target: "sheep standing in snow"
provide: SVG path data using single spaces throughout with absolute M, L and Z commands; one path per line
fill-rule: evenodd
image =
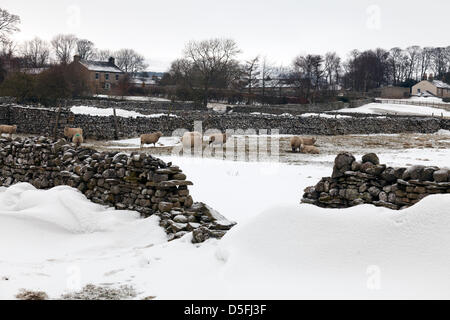
M 12 138 L 12 135 L 16 133 L 17 129 L 17 126 L 15 125 L 0 125 L 0 137 L 3 134 L 9 134 L 9 137 Z
M 149 134 L 144 134 L 140 136 L 141 143 L 141 147 L 142 149 L 145 144 L 153 144 L 155 148 L 156 146 L 156 144 L 163 135 L 161 132 L 157 132 Z
M 79 134 L 82 138 L 83 136 L 83 130 L 80 128 L 73 128 L 65 127 L 64 130 L 64 136 L 68 138 L 69 139 L 73 139 L 73 137 L 77 134 Z
M 73 136 L 72 141 L 78 148 L 84 141 L 83 136 L 78 133 Z
M 202 146 L 203 144 L 203 137 L 201 133 L 197 132 L 186 132 L 183 136 L 181 140 L 182 144 L 184 148 L 192 148 L 195 146 Z
M 227 134 L 214 134 L 209 137 L 209 145 L 213 144 L 214 145 L 222 145 L 226 143 L 227 141 Z
M 314 146 L 311 146 L 302 144 L 300 148 L 300 152 L 308 154 L 320 154 L 320 152 L 318 148 Z
M 297 152 L 297 149 L 300 153 L 301 145 L 305 144 L 303 143 L 303 139 L 297 136 L 295 136 L 290 139 L 290 145 L 292 149 L 292 152 Z

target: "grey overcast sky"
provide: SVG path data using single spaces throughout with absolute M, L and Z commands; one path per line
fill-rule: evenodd
M 26 40 L 38 36 L 49 41 L 56 33 L 73 33 L 80 37 L 90 39 L 101 49 L 116 49 L 130 47 L 145 55 L 150 65 L 149 70 L 164 71 L 172 60 L 180 56 L 187 41 L 218 37 L 229 37 L 235 39 L 241 48 L 243 59 L 260 54 L 264 55 L 277 64 L 288 65 L 296 55 L 303 53 L 323 53 L 334 50 L 344 57 L 353 49 L 361 50 L 378 47 L 389 48 L 397 46 L 404 48 L 411 45 L 432 46 L 450 46 L 450 0 L 444 0 L 307 0 L 227 0 L 223 1 L 203 0 L 149 0 L 145 1 L 131 0 L 42 0 L 38 1 L 24 0 L 2 0 L 0 6 L 22 17 L 21 32 L 14 37 L 18 40 Z

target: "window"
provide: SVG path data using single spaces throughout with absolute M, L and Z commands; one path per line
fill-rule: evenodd
M 105 80 L 109 80 L 109 73 L 106 73 L 105 76 Z
M 110 83 L 105 83 L 105 88 L 106 90 L 110 90 L 111 86 Z
M 421 93 L 421 89 L 418 88 L 417 91 L 419 93 Z
M 98 80 L 99 78 L 99 73 L 95 73 L 95 79 Z
M 120 80 L 119 79 L 119 75 L 117 73 L 116 75 L 115 78 L 116 76 L 116 81 Z

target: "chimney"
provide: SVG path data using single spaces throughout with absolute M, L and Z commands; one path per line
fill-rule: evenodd
M 433 81 L 434 80 L 434 76 L 433 73 L 430 73 L 428 79 L 429 81 Z
M 110 62 L 108 63 L 115 65 L 115 58 L 114 57 L 110 57 L 108 61 Z
M 80 56 L 78 55 L 74 55 L 73 60 L 75 62 L 79 62 L 80 60 Z

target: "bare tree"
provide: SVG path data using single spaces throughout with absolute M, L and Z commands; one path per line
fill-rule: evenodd
M 324 68 L 325 76 L 329 85 L 329 87 L 331 91 L 335 91 L 336 87 L 339 82 L 340 78 L 341 66 L 341 58 L 334 52 L 330 52 L 325 55 L 324 66 Z
M 17 50 L 17 45 L 14 41 L 7 38 L 3 38 L 5 39 L 0 40 L 0 56 L 12 58 L 16 52 Z
M 244 79 L 247 85 L 248 94 L 249 96 L 248 97 L 247 104 L 250 104 L 251 102 L 252 88 L 253 90 L 254 85 L 258 84 L 259 80 L 260 71 L 259 70 L 259 63 L 260 57 L 258 56 L 256 57 L 245 62 L 245 63 L 243 67 L 243 71 Z
M 316 101 L 315 100 L 316 94 L 323 79 L 325 72 L 323 66 L 324 58 L 320 55 L 308 55 L 304 56 L 299 56 L 294 60 L 293 65 L 294 72 L 293 75 L 293 79 L 297 85 L 300 90 L 300 93 L 303 94 L 306 99 L 312 98 L 312 102 Z
M 432 49 L 431 54 L 431 67 L 434 73 L 436 79 L 437 78 L 441 78 L 444 74 L 446 71 L 447 60 L 446 52 L 446 48 L 442 47 L 437 47 Z
M 418 46 L 411 46 L 406 49 L 406 51 L 405 56 L 407 60 L 406 62 L 407 66 L 407 79 L 412 79 L 419 80 L 418 69 L 421 51 L 421 48 Z
M 50 53 L 50 48 L 49 44 L 45 41 L 37 37 L 32 40 L 24 42 L 22 49 L 22 54 L 31 67 L 37 68 L 47 65 Z
M 107 49 L 105 50 L 96 50 L 93 56 L 96 59 L 102 61 L 107 61 L 110 57 L 114 57 L 115 55 L 113 51 Z
M 63 35 L 65 34 L 60 34 L 55 36 L 51 42 L 51 44 L 54 50 L 55 55 L 59 63 L 63 64 L 67 64 L 70 62 L 74 52 L 75 52 L 76 46 L 78 40 L 76 36 L 71 34 Z
M 116 58 L 116 62 L 119 68 L 123 70 L 124 72 L 132 74 L 142 71 L 149 66 L 145 62 L 145 57 L 141 55 L 132 49 L 121 49 L 115 54 Z
M 262 93 L 263 103 L 265 98 L 266 92 L 266 85 L 267 81 L 271 80 L 273 79 L 271 79 L 275 70 L 274 66 L 271 63 L 266 56 L 264 56 L 261 63 L 260 67 L 260 71 L 262 86 Z
M 81 57 L 80 58 L 84 60 L 88 60 L 94 57 L 95 53 L 94 43 L 86 39 L 81 39 L 77 41 L 76 45 L 76 49 L 77 55 Z
M 240 52 L 235 41 L 231 39 L 222 39 L 217 38 L 201 41 L 192 41 L 187 44 L 184 51 L 185 59 L 192 62 L 193 66 L 198 72 L 200 80 L 200 84 L 203 90 L 204 105 L 206 106 L 208 102 L 208 92 L 214 82 L 219 78 L 223 78 L 227 83 L 233 75 L 236 63 L 235 58 Z
M 405 75 L 407 68 L 407 66 L 405 62 L 407 60 L 405 56 L 404 52 L 401 48 L 397 47 L 393 48 L 388 52 L 390 53 L 389 62 L 391 73 L 393 84 L 393 85 L 397 85 L 401 82 L 405 80 Z
M 426 73 L 427 73 L 430 67 L 431 63 L 432 52 L 432 48 L 428 47 L 426 47 L 422 49 L 419 57 L 420 73 L 422 79 L 424 79 L 426 77 Z
M 16 15 L 10 13 L 6 10 L 0 8 L 0 41 L 5 41 L 9 35 L 20 30 L 17 25 L 20 23 L 20 17 Z

